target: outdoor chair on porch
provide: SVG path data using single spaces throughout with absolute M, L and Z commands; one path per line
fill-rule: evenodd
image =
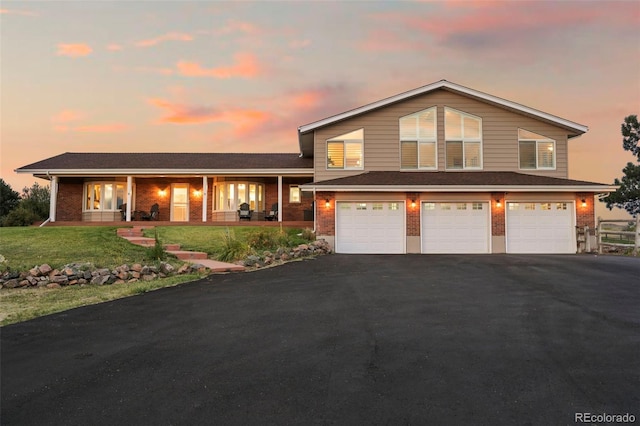
M 250 210 L 250 207 L 248 203 L 241 203 L 238 211 L 239 215 L 239 220 L 243 220 L 243 219 L 247 220 L 251 220 L 252 210 Z
M 126 214 L 127 204 L 125 203 L 120 206 L 121 220 L 124 221 L 126 220 Z
M 265 220 L 269 221 L 273 221 L 278 219 L 278 203 L 274 203 L 272 206 L 270 211 L 269 214 L 265 215 Z
M 159 207 L 158 203 L 156 203 L 152 205 L 152 206 L 149 214 L 144 213 L 141 217 L 142 220 L 150 221 L 153 220 L 158 220 L 159 214 Z

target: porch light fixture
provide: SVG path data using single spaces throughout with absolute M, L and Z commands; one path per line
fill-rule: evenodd
M 164 197 L 166 195 L 166 191 L 164 190 L 160 190 L 159 189 L 158 194 L 160 197 Z
M 587 207 L 586 199 L 582 198 L 584 199 L 581 199 L 581 206 L 584 207 L 582 208 Z
M 501 206 L 502 208 L 502 203 L 500 198 L 498 198 L 494 201 L 496 202 L 496 207 L 500 208 Z
M 416 207 L 416 201 L 417 200 L 413 199 L 411 201 L 411 207 L 414 208 Z
M 331 200 L 327 199 L 325 201 L 325 207 L 328 208 L 330 207 L 330 201 Z
M 194 190 L 193 193 L 194 197 L 198 198 L 202 196 L 202 191 L 200 190 Z

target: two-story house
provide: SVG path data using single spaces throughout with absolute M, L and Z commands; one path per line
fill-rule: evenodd
M 262 219 L 277 203 L 278 221 L 313 220 L 317 236 L 326 240 L 340 253 L 576 253 L 576 226 L 595 226 L 594 195 L 616 189 L 608 185 L 568 179 L 568 140 L 588 131 L 586 126 L 444 80 L 299 127 L 300 154 L 66 153 L 17 169 L 52 181 L 51 221 L 91 221 L 136 220 L 136 212 L 147 210 L 154 203 L 160 204 L 160 220 L 215 222 L 238 220 L 237 209 L 242 202 L 250 204 L 254 219 Z

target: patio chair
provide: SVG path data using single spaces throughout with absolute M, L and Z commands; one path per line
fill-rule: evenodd
M 269 221 L 273 221 L 278 219 L 278 203 L 274 203 L 272 206 L 270 211 L 269 214 L 265 215 L 265 220 Z
M 247 220 L 251 220 L 252 210 L 250 210 L 250 207 L 248 203 L 241 203 L 238 211 L 239 215 L 239 220 L 243 220 L 243 219 Z
M 152 205 L 152 206 L 149 214 L 144 213 L 141 217 L 142 220 L 150 221 L 153 220 L 158 220 L 159 214 L 159 207 L 158 203 L 156 203 Z
M 121 220 L 124 221 L 126 220 L 126 214 L 127 204 L 125 203 L 120 206 Z

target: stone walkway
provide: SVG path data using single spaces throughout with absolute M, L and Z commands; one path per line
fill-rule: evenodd
M 171 254 L 182 260 L 192 263 L 197 263 L 203 265 L 208 268 L 213 272 L 226 272 L 245 271 L 245 267 L 239 265 L 227 263 L 209 259 L 207 253 L 203 252 L 182 250 L 179 244 L 169 244 L 163 244 L 166 252 Z M 117 235 L 127 240 L 133 244 L 145 247 L 153 247 L 155 244 L 155 238 L 144 237 L 143 232 L 144 229 L 153 229 L 155 226 L 135 226 L 132 228 L 117 228 Z

